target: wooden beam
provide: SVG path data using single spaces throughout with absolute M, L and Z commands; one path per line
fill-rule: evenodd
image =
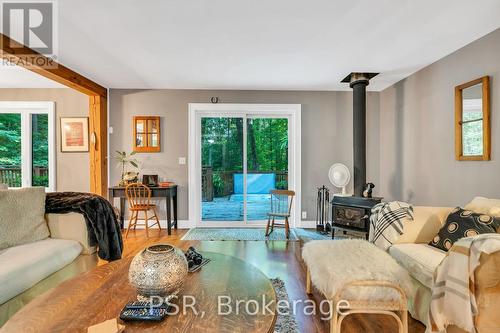
M 106 197 L 107 195 L 107 184 L 108 180 L 107 167 L 107 89 L 102 86 L 45 56 L 11 39 L 7 36 L 0 33 L 0 58 L 8 61 L 13 64 L 31 71 L 78 91 L 89 96 L 89 111 L 90 147 L 90 192 Z
M 90 138 L 90 176 L 91 192 L 106 197 L 107 195 L 108 179 L 107 146 L 107 98 L 100 96 L 89 96 L 89 116 Z
M 69 87 L 74 89 L 87 95 L 98 95 L 103 97 L 107 97 L 107 89 L 68 68 L 45 56 L 11 39 L 7 36 L 0 33 L 1 38 L 0 47 L 0 58 L 7 60 L 13 64 L 24 68 Z

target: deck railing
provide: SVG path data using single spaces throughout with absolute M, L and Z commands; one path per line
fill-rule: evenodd
M 10 166 L 0 165 L 0 184 L 6 184 L 10 187 L 22 187 L 22 172 L 20 166 Z M 44 167 L 33 167 L 33 177 L 48 177 L 48 168 Z
M 212 201 L 214 197 L 218 197 L 227 196 L 233 194 L 234 188 L 234 179 L 233 175 L 236 173 L 242 173 L 242 170 L 221 171 L 213 170 L 212 167 L 204 166 L 206 167 L 202 167 L 202 201 Z M 285 171 L 252 171 L 248 170 L 248 174 L 265 174 L 274 173 L 276 176 L 276 186 L 281 187 L 288 182 L 288 173 Z

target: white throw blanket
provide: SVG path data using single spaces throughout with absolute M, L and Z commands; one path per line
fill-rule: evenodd
M 407 203 L 396 201 L 391 202 L 376 204 L 372 209 L 370 219 L 370 224 L 369 241 L 376 245 L 378 247 L 386 251 L 399 237 L 403 232 L 403 223 L 406 218 L 411 221 L 413 220 L 413 208 Z
M 489 254 L 495 252 L 500 251 L 500 234 L 482 234 L 480 235 L 461 239 L 454 244 L 434 273 L 434 277 L 431 302 L 429 310 L 429 326 L 426 332 L 446 332 L 446 327 L 450 325 L 455 325 L 470 333 L 475 333 L 474 318 L 477 314 L 477 306 L 474 292 L 475 290 L 474 272 L 480 263 L 480 257 L 482 253 Z
M 401 266 L 387 253 L 365 240 L 353 239 L 344 239 L 342 240 L 318 240 L 305 243 L 302 252 L 302 257 L 310 272 L 313 285 L 329 299 L 333 299 L 338 291 L 345 285 L 351 282 L 362 280 L 388 281 L 401 286 L 409 296 L 412 292 L 411 279 L 407 271 Z M 347 300 L 366 300 L 377 301 L 400 300 L 399 294 L 385 287 L 358 287 L 347 290 L 343 295 Z

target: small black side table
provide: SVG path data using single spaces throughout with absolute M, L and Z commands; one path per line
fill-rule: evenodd
M 177 209 L 177 184 L 169 187 L 149 187 L 151 191 L 151 197 L 158 198 L 166 198 L 167 225 L 168 235 L 171 235 L 171 230 L 173 225 L 176 229 L 178 228 Z M 110 187 L 108 193 L 109 194 L 108 198 L 112 205 L 113 205 L 114 198 L 120 198 L 120 223 L 122 230 L 124 227 L 124 217 L 126 196 L 125 193 L 125 187 Z M 172 202 L 173 204 L 173 222 L 172 219 Z
M 333 200 L 331 201 L 332 207 L 332 240 L 335 235 L 335 229 L 341 230 L 344 234 L 348 231 L 353 231 L 364 235 L 365 239 L 368 240 L 371 210 L 376 204 L 380 203 L 383 198 L 379 197 L 369 198 L 349 196 L 349 197 L 334 196 Z

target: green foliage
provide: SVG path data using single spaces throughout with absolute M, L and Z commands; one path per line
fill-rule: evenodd
M 463 151 L 464 155 L 469 156 L 483 155 L 483 113 L 481 108 L 477 110 L 467 110 L 463 112 L 463 121 L 465 122 L 462 126 L 462 132 Z
M 213 176 L 212 180 L 213 182 L 214 192 L 215 196 L 220 196 L 224 195 L 224 181 L 221 177 L 219 173 L 214 173 Z
M 32 114 L 32 162 L 34 167 L 38 167 L 47 168 L 48 166 L 48 114 Z M 48 181 L 43 186 L 48 186 Z
M 20 170 L 22 161 L 21 158 L 21 143 L 22 139 L 21 134 L 21 115 L 16 113 L 10 114 L 0 114 L 0 166 L 6 167 L 13 170 L 8 172 L 7 181 L 10 186 L 18 187 L 21 186 L 21 175 Z M 48 114 L 31 114 L 32 164 L 34 172 L 32 176 L 32 186 L 48 186 L 49 184 L 47 173 L 48 165 Z
M 21 118 L 20 114 L 0 114 L 0 165 L 15 166 L 21 166 Z
M 288 189 L 288 182 L 284 180 L 280 180 L 282 181 L 277 181 L 276 184 L 276 188 L 279 189 Z
M 247 172 L 278 171 L 286 172 L 288 168 L 288 119 L 261 118 L 247 120 Z M 239 118 L 202 118 L 202 166 L 211 166 L 214 171 L 243 171 L 243 120 Z
M 21 114 L 0 114 L 0 165 L 17 166 L 21 165 Z M 48 115 L 44 114 L 32 114 L 32 162 L 34 167 L 48 168 Z
M 49 182 L 48 177 L 49 176 L 37 176 L 33 175 L 32 181 L 32 185 L 35 186 L 43 186 L 47 187 Z
M 212 183 L 215 197 L 228 196 L 226 182 L 232 182 L 233 173 L 243 171 L 243 157 L 244 131 L 242 118 L 217 118 L 202 118 L 202 149 L 202 167 L 211 167 L 213 172 Z M 246 135 L 247 149 L 247 169 L 249 173 L 268 172 L 279 174 L 288 172 L 288 120 L 275 118 L 248 118 L 247 123 Z M 275 184 L 278 189 L 288 189 L 286 178 L 280 177 Z
M 288 167 L 288 123 L 287 119 L 260 118 L 258 119 L 249 119 L 247 127 L 248 138 L 247 141 L 248 163 L 248 171 L 287 171 Z
M 123 178 L 125 173 L 125 169 L 128 164 L 132 165 L 133 167 L 138 168 L 138 164 L 139 164 L 138 160 L 132 157 L 137 153 L 134 151 L 129 154 L 128 154 L 124 151 L 116 151 L 116 153 L 114 157 L 116 161 L 117 161 L 121 164 L 122 170 L 122 180 Z

